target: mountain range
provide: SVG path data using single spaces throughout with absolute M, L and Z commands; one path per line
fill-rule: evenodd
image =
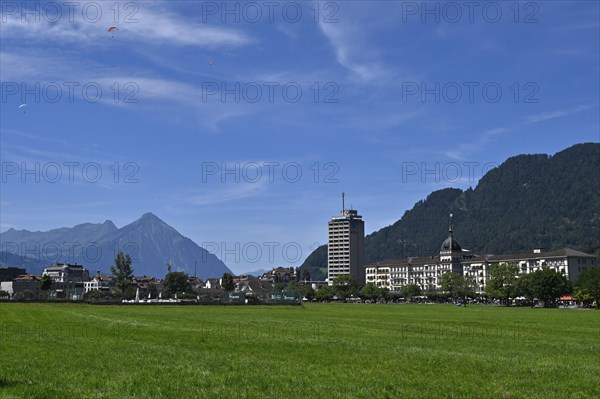
M 418 202 L 395 223 L 365 236 L 365 255 L 367 264 L 387 259 L 414 256 L 427 256 L 439 253 L 441 243 L 447 237 L 451 213 L 454 235 L 464 248 L 480 254 L 485 253 L 495 254 L 529 252 L 536 248 L 551 250 L 569 247 L 588 252 L 598 252 L 600 245 L 600 143 L 586 143 L 575 145 L 551 156 L 545 154 L 519 155 L 508 159 L 497 167 L 489 171 L 481 178 L 476 187 L 465 190 L 450 188 L 434 191 L 425 199 Z M 300 268 L 302 273 L 309 272 L 312 280 L 326 278 L 327 258 L 327 246 L 323 245 L 310 254 Z
M 82 264 L 93 273 L 97 271 L 108 272 L 118 251 L 122 251 L 130 255 L 135 275 L 149 275 L 161 278 L 167 273 L 167 263 L 172 264 L 172 271 L 182 271 L 190 275 L 196 274 L 201 278 L 216 278 L 232 271 L 217 257 L 178 232 L 152 213 L 146 213 L 139 219 L 121 228 L 117 228 L 109 219 L 103 223 L 85 223 L 69 228 L 64 227 L 44 232 L 34 232 L 12 229 L 0 234 L 0 265 L 26 268 L 29 273 L 40 273 L 44 268 L 55 262 L 64 262 Z

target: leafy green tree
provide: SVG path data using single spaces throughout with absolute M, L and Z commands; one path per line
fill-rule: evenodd
M 282 282 L 277 282 L 273 284 L 273 289 L 277 291 L 283 291 L 286 287 L 286 285 Z
M 448 292 L 453 300 L 464 295 L 465 291 L 465 280 L 462 274 L 454 272 L 447 272 L 441 275 L 441 284 L 442 290 Z
M 18 292 L 14 295 L 14 299 L 17 301 L 29 301 L 34 299 L 35 295 L 33 291 L 28 289 Z
M 379 295 L 378 287 L 373 283 L 369 281 L 360 291 L 360 295 L 363 299 L 368 300 L 372 300 L 376 299 Z
M 183 272 L 168 272 L 163 281 L 163 285 L 166 291 L 166 295 L 169 297 L 173 296 L 176 293 L 191 292 L 192 288 L 188 280 L 188 275 Z
M 595 302 L 594 298 L 590 295 L 589 296 L 588 292 L 580 288 L 578 288 L 574 290 L 573 296 L 577 301 L 581 302 L 585 305 L 587 305 L 591 304 Z M 598 308 L 597 303 L 596 306 Z
M 525 274 L 519 276 L 516 282 L 515 287 L 515 295 L 525 297 L 530 303 L 533 308 L 535 304 L 534 299 L 536 296 L 534 284 L 533 279 L 533 274 Z
M 133 270 L 131 266 L 131 259 L 129 255 L 119 251 L 115 258 L 115 263 L 110 269 L 113 275 L 113 279 L 117 288 L 118 288 L 121 293 L 122 298 L 126 290 L 132 282 L 133 278 Z
M 544 303 L 544 307 L 548 307 L 555 306 L 556 301 L 560 296 L 568 294 L 571 292 L 571 285 L 568 279 L 562 274 L 550 269 L 545 269 L 543 270 L 539 270 L 531 274 L 531 278 L 526 281 L 529 285 L 528 289 Z
M 386 300 L 390 298 L 390 293 L 388 288 L 386 287 L 380 287 L 378 288 L 377 289 L 377 298 L 382 300 Z
M 302 284 L 304 285 L 299 285 L 298 290 L 302 296 L 310 300 L 314 299 L 316 295 L 316 293 L 314 289 L 308 284 Z
M 400 299 L 402 296 L 400 292 L 395 291 L 391 291 L 389 292 L 388 293 L 388 297 L 392 300 L 396 301 Z
M 321 301 L 326 300 L 331 300 L 335 294 L 335 293 L 332 287 L 327 286 L 323 286 L 316 291 L 316 299 Z
M 403 286 L 401 290 L 402 296 L 405 298 L 411 298 L 422 295 L 421 294 L 421 287 L 415 284 L 409 284 L 404 286 Z
M 358 295 L 355 276 L 351 275 L 340 275 L 335 277 L 333 281 L 333 289 L 336 295 L 343 299 L 350 297 L 352 295 Z
M 125 290 L 123 295 L 124 299 L 131 300 L 135 299 L 136 295 L 136 288 L 135 288 L 132 286 L 128 286 Z
M 114 299 L 119 299 L 119 298 L 123 299 L 123 291 L 120 290 L 122 289 L 116 288 L 115 288 L 111 290 L 111 295 L 113 298 Z
M 286 292 L 287 291 L 293 292 L 291 291 L 298 292 L 299 290 L 299 285 L 297 281 L 293 280 L 289 282 L 285 288 Z
M 157 299 L 158 297 L 158 288 L 156 284 L 154 283 L 150 283 L 148 287 L 147 291 L 144 295 L 148 296 L 148 293 L 152 299 Z
M 53 282 L 52 278 L 49 275 L 45 274 L 47 275 L 43 275 L 39 283 L 39 287 L 45 294 L 46 300 L 48 297 L 48 292 L 47 292 L 51 287 Z
M 577 280 L 575 285 L 577 289 L 577 293 L 581 296 L 588 297 L 590 301 L 595 303 L 597 309 L 600 309 L 600 266 L 585 271 L 581 273 Z
M 222 279 L 222 285 L 221 283 L 222 288 L 226 291 L 232 291 L 234 290 L 236 285 L 235 284 L 233 277 L 234 276 L 229 273 L 224 273 Z
M 493 266 L 490 270 L 490 277 L 487 283 L 486 293 L 490 297 L 505 300 L 506 307 L 510 305 L 509 298 L 516 296 L 517 277 L 519 272 L 518 266 L 514 264 L 504 263 Z
M 103 293 L 98 290 L 93 290 L 86 292 L 84 295 L 84 299 L 86 300 L 90 300 L 92 301 L 104 298 L 104 293 Z
M 436 302 L 442 299 L 447 299 L 449 295 L 436 288 L 430 288 L 421 293 L 425 296 L 431 301 L 436 301 Z
M 186 291 L 179 294 L 178 293 L 178 298 L 181 299 L 196 299 L 197 295 L 197 294 L 193 292 Z
M 464 291 L 463 294 L 465 297 L 469 297 L 473 298 L 477 296 L 476 292 L 475 291 L 476 286 L 477 286 L 475 277 L 471 276 L 463 276 L 464 281 L 464 285 L 463 287 Z

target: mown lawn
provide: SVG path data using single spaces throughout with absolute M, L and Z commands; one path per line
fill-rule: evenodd
M 0 398 L 13 398 L 363 398 L 600 398 L 600 312 L 591 310 L 509 308 L 485 306 L 415 305 L 313 304 L 301 307 L 107 306 L 0 303 Z

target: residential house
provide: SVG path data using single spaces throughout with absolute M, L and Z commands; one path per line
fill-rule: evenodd
M 104 292 L 109 293 L 116 287 L 113 281 L 112 276 L 104 274 L 97 273 L 97 274 L 93 276 L 91 281 L 85 282 L 83 283 L 84 287 L 84 292 L 86 293 L 92 291 L 100 291 Z
M 12 281 L 4 281 L 0 282 L 0 291 L 7 292 L 10 299 L 16 299 L 21 294 L 25 291 L 31 291 L 34 297 L 38 297 L 41 291 L 39 288 L 39 282 L 42 277 L 34 275 L 29 274 L 25 274 L 19 276 Z
M 296 275 L 295 271 L 293 267 L 287 268 L 281 267 L 277 267 L 263 274 L 260 279 L 264 281 L 269 281 L 272 283 L 282 283 L 286 285 L 291 281 L 296 279 Z
M 49 298 L 60 299 L 80 300 L 83 299 L 84 289 L 84 283 L 90 280 L 89 274 L 88 270 L 81 265 L 62 263 L 56 263 L 45 269 L 42 276 L 47 275 L 53 280 L 52 288 L 49 293 Z

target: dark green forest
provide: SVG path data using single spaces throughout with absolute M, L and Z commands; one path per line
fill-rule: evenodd
M 567 247 L 592 253 L 600 250 L 600 144 L 596 143 L 577 144 L 550 157 L 546 154 L 520 155 L 508 159 L 482 177 L 475 188 L 466 190 L 450 188 L 433 192 L 425 199 L 418 202 L 395 223 L 370 234 L 365 238 L 366 264 L 388 259 L 412 256 L 427 256 L 439 253 L 440 245 L 448 234 L 449 214 L 453 214 L 454 235 L 464 248 L 478 254 L 501 254 L 521 252 L 529 252 L 534 248 L 553 250 Z M 309 255 L 300 269 L 309 269 L 311 279 L 325 279 L 324 269 L 327 265 L 326 246 L 322 245 Z

